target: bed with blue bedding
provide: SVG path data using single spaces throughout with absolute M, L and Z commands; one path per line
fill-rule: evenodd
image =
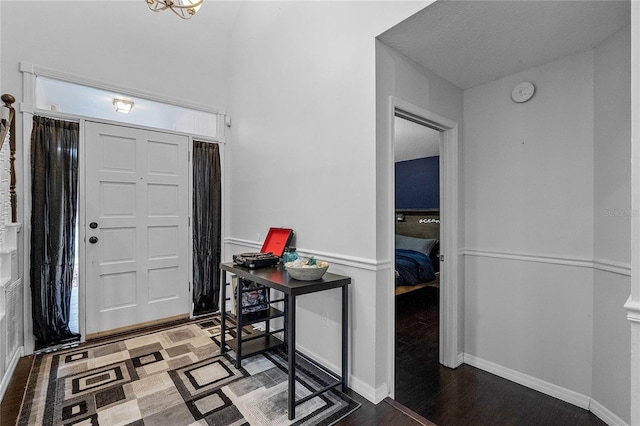
M 407 249 L 395 249 L 395 265 L 397 274 L 396 279 L 396 285 L 411 286 L 435 280 L 435 271 L 432 263 L 429 257 L 424 253 L 418 251 Z
M 395 242 L 395 275 L 396 295 L 426 287 L 439 287 L 439 245 L 440 229 L 439 212 L 412 212 L 397 216 Z

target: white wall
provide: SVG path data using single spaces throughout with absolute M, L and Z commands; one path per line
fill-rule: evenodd
M 388 145 L 389 121 L 387 116 L 389 112 L 389 97 L 393 96 L 445 118 L 455 121 L 461 129 L 463 124 L 462 90 L 377 40 L 377 61 L 376 65 L 378 121 L 377 125 L 378 149 L 377 158 L 378 180 L 378 202 L 385 202 L 388 198 L 388 178 L 383 172 L 388 169 L 393 160 L 393 149 Z M 386 203 L 379 207 L 377 228 L 378 234 L 378 258 L 389 257 L 387 250 L 391 242 L 381 239 L 391 235 L 388 231 L 393 222 L 389 217 L 394 215 L 393 206 L 389 209 Z M 460 144 L 462 138 L 460 134 Z
M 631 424 L 640 424 L 640 258 L 638 251 L 640 239 L 640 215 L 632 215 L 631 222 L 632 257 L 631 264 L 631 295 L 625 304 L 628 319 L 631 325 Z M 640 211 L 640 78 L 640 3 L 631 1 L 631 114 L 632 119 L 631 126 L 632 146 L 631 150 L 632 164 L 631 174 L 632 178 L 632 205 L 633 211 Z
M 2 82 L 2 61 L 3 63 L 2 56 L 2 42 L 3 38 L 2 35 L 2 31 L 0 31 L 0 89 L 1 91 L 3 87 Z M 1 29 L 2 21 L 2 7 L 0 4 L 0 27 Z M 4 93 L 6 92 L 1 92 Z
M 592 257 L 593 235 L 593 56 L 591 51 L 575 55 L 465 91 L 465 144 L 466 242 L 467 248 L 505 252 L 587 259 Z M 538 87 L 535 95 L 528 103 L 515 104 L 510 97 L 511 89 L 520 81 L 531 81 Z
M 22 75 L 19 71 L 19 62 L 24 61 L 42 67 L 158 95 L 216 107 L 224 108 L 228 98 L 227 65 L 223 59 L 228 55 L 228 33 L 210 24 L 214 11 L 212 5 L 202 9 L 196 18 L 189 21 L 182 21 L 170 12 L 156 13 L 150 11 L 144 2 L 124 2 L 102 1 L 83 2 L 73 1 L 34 1 L 26 2 L 9 0 L 0 2 L 2 20 L 0 29 L 2 58 L 1 69 L 3 90 L 16 96 L 18 104 L 24 101 L 22 90 Z M 22 175 L 22 143 L 18 143 L 17 163 L 18 176 Z M 22 135 L 21 114 L 17 114 L 17 134 L 19 142 Z M 18 178 L 18 198 L 22 201 L 23 179 Z
M 594 275 L 593 328 L 593 381 L 592 398 L 624 421 L 630 424 L 630 378 L 631 332 L 623 306 L 630 294 L 631 228 L 631 155 L 630 27 L 626 27 L 594 49 L 595 145 L 594 216 L 594 258 L 603 266 L 612 265 L 620 269 L 616 273 L 604 270 L 595 270 Z
M 631 393 L 631 332 L 624 305 L 630 294 L 630 276 L 595 270 L 594 275 L 593 318 L 593 383 L 591 397 L 597 405 L 605 407 L 609 416 L 614 415 L 627 424 L 632 424 L 630 415 Z
M 623 306 L 630 292 L 630 224 L 631 220 L 630 163 L 630 31 L 628 26 L 593 50 L 577 54 L 468 90 L 464 93 L 466 256 L 465 356 L 474 364 L 492 369 L 499 374 L 512 375 L 519 381 L 591 410 L 610 424 L 630 423 L 630 329 Z M 533 81 L 538 91 L 526 104 L 515 104 L 508 98 L 512 87 L 520 81 Z
M 631 143 L 630 106 L 631 102 L 630 83 L 630 27 L 626 27 L 594 49 L 595 142 L 594 229 L 594 256 L 598 259 L 620 262 L 625 265 L 629 265 L 631 241 L 629 232 L 631 220 Z
M 228 94 L 225 82 L 227 71 L 224 59 L 228 52 L 228 27 L 222 30 L 215 21 L 215 2 L 202 8 L 198 15 L 190 21 L 183 21 L 170 12 L 154 13 L 141 1 L 93 1 L 89 2 L 71 1 L 2 1 L 2 50 L 3 84 L 10 90 L 18 94 L 22 92 L 21 76 L 18 72 L 18 62 L 23 61 L 45 67 L 144 91 L 219 107 L 225 104 Z
M 376 45 L 376 57 L 377 147 L 376 167 L 377 171 L 377 219 L 376 223 L 378 259 L 392 259 L 394 242 L 388 239 L 392 235 L 395 217 L 394 213 L 392 177 L 393 171 L 393 148 L 389 143 L 391 116 L 389 96 L 392 96 L 457 123 L 460 129 L 463 125 L 463 94 L 462 90 L 409 59 L 393 49 L 378 41 Z M 377 310 L 380 316 L 387 315 L 389 320 L 379 323 L 379 332 L 387 332 L 388 337 L 394 335 L 395 319 L 392 315 L 393 311 L 394 296 L 389 292 L 384 293 L 389 284 L 394 282 L 391 262 L 387 270 L 379 272 L 377 304 Z M 381 353 L 395 344 L 388 339 L 381 339 L 377 352 Z M 458 347 L 463 348 L 463 338 L 462 321 L 459 321 Z M 458 205 L 462 205 L 462 194 L 460 190 Z M 459 223 L 463 223 L 463 214 L 459 214 Z M 462 136 L 459 132 L 459 144 L 462 145 Z M 385 363 L 389 364 L 393 361 L 387 358 Z M 462 305 L 458 312 L 463 313 Z M 460 294 L 460 303 L 464 298 Z M 460 247 L 463 241 L 458 241 Z
M 0 38 L 2 89 L 22 100 L 21 61 L 158 94 L 229 109 L 233 119 L 227 177 L 227 255 L 259 243 L 270 226 L 291 226 L 296 230 L 300 249 L 330 259 L 333 271 L 351 276 L 351 386 L 373 401 L 386 396 L 388 371 L 388 329 L 382 285 L 386 279 L 384 226 L 378 202 L 376 169 L 385 164 L 384 147 L 375 144 L 385 132 L 379 119 L 387 92 L 454 120 L 461 121 L 460 92 L 382 47 L 376 59 L 375 36 L 431 2 L 245 2 L 230 38 L 227 32 L 233 22 L 216 22 L 216 7 L 234 7 L 236 2 L 209 2 L 192 21 L 183 22 L 168 12 L 154 15 L 143 2 L 0 1 Z M 605 145 L 606 121 L 593 125 L 594 90 L 621 90 L 604 76 L 610 53 L 605 49 L 577 54 L 464 92 L 464 198 L 466 246 L 481 256 L 466 256 L 466 352 L 587 396 L 592 389 L 599 402 L 626 420 L 624 390 L 607 395 L 611 388 L 623 389 L 623 369 L 611 373 L 599 364 L 611 354 L 601 346 L 611 345 L 623 365 L 625 339 L 614 307 L 623 296 L 626 280 L 605 272 L 589 273 L 583 262 L 595 258 L 626 263 L 622 222 L 595 223 L 604 206 L 625 204 L 622 168 L 608 179 L 606 167 L 624 156 L 623 145 L 610 152 Z M 339 362 L 339 293 L 331 292 L 299 301 L 300 346 L 336 366 Z M 520 80 L 532 80 L 539 90 L 529 103 L 517 105 L 508 100 L 511 89 Z M 622 189 L 614 198 L 608 198 L 610 186 Z M 517 259 L 500 257 L 502 253 L 522 255 Z M 376 80 L 376 65 L 383 75 Z M 553 349 L 554 357 L 540 347 Z
M 233 119 L 226 189 L 226 214 L 227 256 L 261 240 L 270 226 L 291 226 L 296 230 L 298 247 L 331 260 L 332 271 L 352 276 L 351 298 L 352 352 L 352 381 L 370 400 L 387 396 L 387 384 L 377 378 L 387 376 L 386 362 L 377 362 L 375 349 L 380 337 L 377 326 L 376 299 L 377 271 L 375 217 L 375 36 L 431 2 L 242 2 L 210 2 L 191 21 L 181 21 L 169 12 L 153 14 L 143 2 L 36 2 L 2 1 L 2 86 L 22 100 L 22 82 L 18 67 L 19 61 L 157 94 L 229 109 Z M 318 354 L 331 364 L 339 365 L 339 340 L 338 292 L 333 292 L 300 302 L 300 347 Z M 217 7 L 243 7 L 240 16 L 223 23 L 215 15 Z M 225 31 L 235 25 L 231 40 Z M 320 317 L 328 316 L 324 326 L 320 326 Z M 7 39 L 15 40 L 19 34 L 20 43 L 9 43 Z
M 375 139 L 375 86 L 374 39 L 377 34 L 418 8 L 423 2 L 249 2 L 244 5 L 233 33 L 231 52 L 231 89 L 233 96 L 230 112 L 233 116 L 231 174 L 233 195 L 230 203 L 233 214 L 229 235 L 255 241 L 258 233 L 262 239 L 270 226 L 287 225 L 295 230 L 298 247 L 333 253 L 346 254 L 365 259 L 375 259 Z
M 327 259 L 332 263 L 330 271 L 352 276 L 350 295 L 351 357 L 351 387 L 369 399 L 379 401 L 388 394 L 386 352 L 380 349 L 380 339 L 387 339 L 378 311 L 378 263 L 376 241 L 376 134 L 375 37 L 430 2 L 248 2 L 243 5 L 231 39 L 230 84 L 231 102 L 228 109 L 232 117 L 229 168 L 226 256 L 256 246 L 271 226 L 286 226 L 295 229 L 298 251 Z M 310 295 L 300 299 L 298 304 L 299 346 L 331 365 L 339 367 L 339 291 Z
M 215 15 L 216 9 L 233 18 L 233 4 L 226 2 L 212 2 L 190 21 L 182 21 L 170 12 L 156 13 L 150 11 L 144 2 L 96 1 L 87 2 L 71 1 L 9 1 L 0 2 L 2 20 L 0 28 L 2 60 L 1 64 L 2 90 L 15 95 L 18 105 L 26 101 L 19 65 L 21 61 L 54 70 L 166 97 L 224 108 L 228 95 L 227 73 L 228 35 L 231 23 L 227 24 Z M 18 220 L 25 225 L 20 238 L 28 238 L 28 219 L 23 219 L 25 198 L 29 203 L 28 190 L 24 188 L 25 177 L 24 165 L 29 162 L 23 154 L 23 147 L 30 142 L 23 140 L 22 114 L 18 113 L 16 118 L 17 154 L 16 168 L 17 174 Z M 25 312 L 27 351 L 31 337 L 30 299 L 25 297 Z M 23 245 L 19 244 L 20 272 L 26 262 Z
M 594 155 L 593 100 L 593 51 L 588 51 L 563 58 L 545 65 L 467 90 L 464 94 L 465 245 L 476 254 L 465 258 L 465 353 L 582 395 L 589 395 L 591 390 L 593 275 L 589 262 L 593 256 Z M 528 103 L 516 104 L 510 98 L 511 89 L 520 81 L 532 81 L 537 88 L 535 96 Z

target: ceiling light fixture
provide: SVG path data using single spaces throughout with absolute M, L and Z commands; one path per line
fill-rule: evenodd
M 114 98 L 113 101 L 113 105 L 114 105 L 117 112 L 125 113 L 126 114 L 130 113 L 131 110 L 134 104 L 135 103 L 131 100 L 120 98 Z
M 190 19 L 198 11 L 204 0 L 146 0 L 147 3 L 150 9 L 156 12 L 165 11 L 163 10 L 169 9 L 181 18 L 184 19 Z

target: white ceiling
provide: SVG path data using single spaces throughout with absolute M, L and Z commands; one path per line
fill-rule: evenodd
M 521 0 L 497 1 L 458 1 L 442 0 L 436 2 L 379 36 L 381 41 L 431 71 L 462 89 L 466 89 L 522 71 L 594 47 L 630 23 L 630 1 L 543 1 Z

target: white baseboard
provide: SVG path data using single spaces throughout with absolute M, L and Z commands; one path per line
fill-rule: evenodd
M 593 399 L 590 399 L 590 405 L 589 410 L 595 415 L 609 426 L 629 426 L 626 422 L 612 412 L 601 404 Z
M 351 389 L 366 399 L 374 404 L 378 404 L 379 403 L 386 398 L 389 394 L 388 386 L 386 384 L 376 389 L 358 379 L 350 374 L 349 383 L 349 388 Z
M 476 356 L 465 353 L 464 358 L 465 363 L 527 387 L 536 390 L 545 394 L 577 406 L 588 410 L 590 405 L 590 397 L 545 381 L 477 357 Z
M 13 357 L 10 364 L 5 373 L 0 384 L 0 402 L 4 397 L 5 393 L 12 378 L 16 368 L 19 360 L 23 355 L 24 351 L 24 347 L 20 347 L 16 352 Z
M 351 374 L 350 373 L 347 381 L 348 387 L 372 403 L 377 404 L 389 395 L 389 389 L 387 384 L 384 385 L 378 388 L 374 388 Z M 296 345 L 296 351 L 297 351 L 309 357 L 332 372 L 340 372 L 340 367 L 317 355 L 312 353 L 299 345 Z
M 548 382 L 471 355 L 466 353 L 462 355 L 465 363 L 527 387 L 579 407 L 590 411 L 609 426 L 629 426 L 627 423 L 600 403 L 589 397 Z

